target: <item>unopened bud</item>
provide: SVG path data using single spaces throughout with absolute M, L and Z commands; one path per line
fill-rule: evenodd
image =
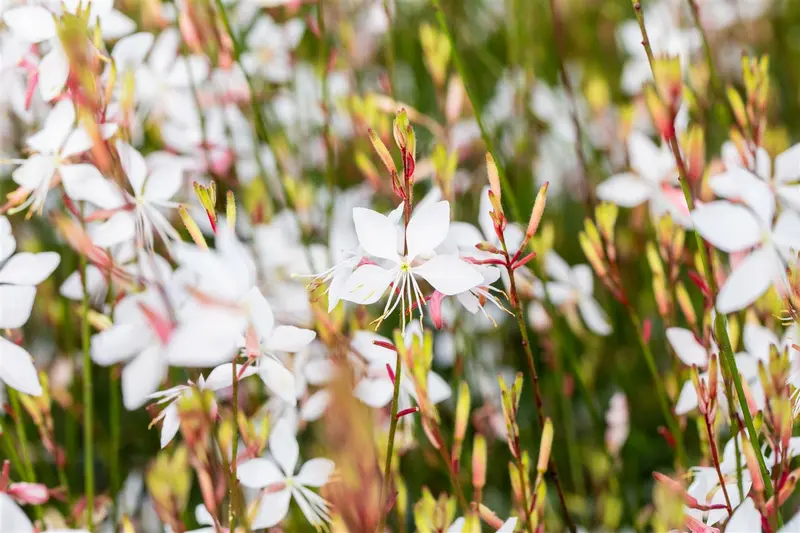
M 765 488 L 759 467 L 752 444 L 746 439 L 742 439 L 742 451 L 745 457 L 746 465 L 751 477 L 753 490 L 759 493 L 764 493 Z
M 668 139 L 674 137 L 674 128 L 672 116 L 669 110 L 659 97 L 658 93 L 653 85 L 646 85 L 644 92 L 645 102 L 650 113 L 653 123 L 661 136 Z
M 480 490 L 485 486 L 486 478 L 487 452 L 487 447 L 485 437 L 480 434 L 476 434 L 473 441 L 472 462 L 472 485 L 476 490 Z
M 677 110 L 678 108 L 682 90 L 682 73 L 680 59 L 677 55 L 672 57 L 663 57 L 655 59 L 652 66 L 653 70 L 655 83 L 660 97 L 669 110 Z
M 486 156 L 488 177 L 490 185 L 490 189 L 496 199 L 497 205 L 495 205 L 495 209 L 502 213 L 502 208 L 497 208 L 501 201 L 502 196 L 501 185 L 497 166 L 491 153 L 487 153 Z
M 226 216 L 227 222 L 230 227 L 236 227 L 236 206 L 235 197 L 233 191 L 229 190 L 226 195 Z
M 689 130 L 684 143 L 684 149 L 687 171 L 687 177 L 691 183 L 696 183 L 702 178 L 705 171 L 706 162 L 705 157 L 705 144 L 704 129 L 694 124 Z
M 409 123 L 408 114 L 405 108 L 401 108 L 396 114 L 393 124 L 393 134 L 396 145 L 403 151 L 406 151 L 408 146 L 408 139 Z
M 538 193 L 532 210 L 526 232 L 526 237 L 531 238 L 536 232 L 543 215 L 546 203 L 546 195 L 549 183 L 547 181 L 541 188 Z
M 199 227 L 183 205 L 179 206 L 179 213 L 182 221 L 194 243 L 200 248 L 205 250 L 208 249 L 207 243 Z
M 484 241 L 479 243 L 475 245 L 478 250 L 495 254 L 500 254 L 501 252 L 497 247 L 492 244 L 488 242 Z
M 598 230 L 605 240 L 610 243 L 614 242 L 614 230 L 619 210 L 617 205 L 609 202 L 602 202 L 595 210 L 595 218 Z
M 540 475 L 547 471 L 547 467 L 549 462 L 554 436 L 554 430 L 550 418 L 547 418 L 543 428 L 537 464 L 537 471 Z
M 608 273 L 605 265 L 596 250 L 586 232 L 581 232 L 579 235 L 579 242 L 584 253 L 587 259 L 599 278 L 605 278 Z
M 745 105 L 740 95 L 735 88 L 729 86 L 727 89 L 727 96 L 735 119 L 740 128 L 743 129 L 747 128 L 748 122 L 747 113 Z
M 382 161 L 386 169 L 393 176 L 397 176 L 397 170 L 391 155 L 388 149 L 378 135 L 371 129 L 368 131 L 370 140 L 374 149 Z

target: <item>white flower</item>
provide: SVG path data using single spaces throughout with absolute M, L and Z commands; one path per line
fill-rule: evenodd
M 749 207 L 725 201 L 716 201 L 698 208 L 691 214 L 695 227 L 702 237 L 718 249 L 730 253 L 751 251 L 736 265 L 717 296 L 716 307 L 719 312 L 727 314 L 744 308 L 758 299 L 774 283 L 785 285 L 785 269 L 794 251 L 800 250 L 800 216 L 790 211 L 783 211 L 773 226 L 774 198 L 762 187 L 753 186 L 747 200 Z
M 237 477 L 244 486 L 255 489 L 263 489 L 259 498 L 257 515 L 250 525 L 254 529 L 270 528 L 278 524 L 287 514 L 293 498 L 311 525 L 317 528 L 330 521 L 329 503 L 308 487 L 321 487 L 327 483 L 336 466 L 329 459 L 317 458 L 307 461 L 295 475 L 299 455 L 299 445 L 287 422 L 283 419 L 275 425 L 269 437 L 269 447 L 271 458 L 256 458 L 243 463 L 237 468 Z
M 257 73 L 270 83 L 284 83 L 290 80 L 292 75 L 290 54 L 297 46 L 302 38 L 305 28 L 304 22 L 300 19 L 295 18 L 281 25 L 277 24 L 269 15 L 263 14 L 255 21 L 246 38 L 246 52 L 242 54 L 241 60 L 243 68 L 250 74 Z
M 512 517 L 505 521 L 500 528 L 496 530 L 496 533 L 514 533 L 518 521 L 518 517 Z M 459 517 L 447 528 L 447 533 L 463 533 L 466 520 L 464 517 Z
M 748 497 L 735 509 L 724 530 L 726 533 L 751 532 L 762 532 L 762 517 L 759 511 L 758 511 L 752 498 Z M 796 514 L 781 527 L 778 529 L 777 533 L 792 533 L 800 530 L 800 513 Z
M 429 259 L 425 259 L 447 236 L 450 219 L 449 203 L 444 201 L 426 205 L 416 210 L 410 220 L 405 236 L 407 249 L 403 251 L 403 243 L 396 226 L 389 217 L 365 208 L 355 208 L 352 213 L 360 245 L 369 256 L 385 263 L 386 268 L 375 263 L 364 264 L 356 269 L 346 282 L 343 299 L 364 305 L 374 303 L 379 300 L 391 285 L 392 289 L 380 320 L 386 319 L 400 304 L 403 326 L 406 321 L 406 313 L 410 313 L 415 303 L 421 315 L 425 297 L 416 279 L 417 275 L 423 278 L 436 290 L 445 295 L 456 295 L 482 283 L 483 277 L 478 270 L 454 255 L 436 255 Z
M 394 385 L 391 377 L 387 369 L 387 365 L 394 371 L 396 360 L 396 354 L 386 348 L 376 345 L 375 341 L 392 344 L 389 339 L 368 331 L 358 331 L 353 336 L 351 343 L 352 352 L 366 361 L 367 367 L 364 377 L 359 381 L 354 391 L 354 395 L 371 407 L 378 408 L 384 407 L 392 401 Z M 398 404 L 400 410 L 412 407 L 412 400 L 418 401 L 416 388 L 413 381 L 410 377 L 412 371 L 407 368 L 401 358 L 400 386 Z M 427 377 L 427 392 L 432 403 L 437 404 L 449 398 L 451 394 L 451 388 L 444 379 L 433 371 L 429 371 Z M 407 342 L 420 332 L 410 329 L 407 332 Z
M 16 248 L 16 241 L 11 232 L 11 227 L 6 217 L 0 217 L 0 282 L 0 329 L 14 329 L 22 327 L 30 317 L 36 292 L 36 286 L 47 278 L 56 268 L 61 260 L 56 252 L 31 253 L 23 252 L 12 255 Z M 30 354 L 23 348 L 0 336 L 0 381 L 23 393 L 36 396 L 40 395 L 42 391 L 37 372 L 32 362 Z
M 545 270 L 554 280 L 544 284 L 540 282 L 534 286 L 534 294 L 539 298 L 544 298 L 545 287 L 550 298 L 554 305 L 559 306 L 566 305 L 571 306 L 576 305 L 588 328 L 596 334 L 604 336 L 611 334 L 611 328 L 605 313 L 593 296 L 593 276 L 592 269 L 587 265 L 583 264 L 570 267 L 555 251 L 551 250 L 546 254 L 544 264 Z
M 668 146 L 663 143 L 659 148 L 648 136 L 635 131 L 630 133 L 627 142 L 631 170 L 613 175 L 598 186 L 596 191 L 599 199 L 613 203 L 621 207 L 631 208 L 647 202 L 654 220 L 668 212 L 675 221 L 685 227 L 691 227 L 691 220 L 682 191 L 678 186 L 678 176 L 673 156 Z

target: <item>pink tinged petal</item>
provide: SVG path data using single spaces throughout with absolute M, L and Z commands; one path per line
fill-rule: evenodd
M 757 300 L 760 296 L 766 292 L 775 279 L 781 264 L 776 252 L 769 247 L 764 247 L 749 254 L 736 268 L 730 275 L 720 290 L 716 303 L 717 312 L 726 314 L 743 309 Z
M 450 222 L 450 206 L 448 201 L 442 201 L 434 203 L 430 203 L 416 210 L 410 220 L 406 233 L 406 238 L 408 247 L 407 260 L 411 262 L 418 255 L 424 252 L 432 251 L 443 242 L 447 234 Z
M 244 462 L 237 467 L 237 477 L 242 484 L 246 487 L 254 489 L 260 489 L 283 481 L 285 477 L 276 464 L 270 459 L 260 458 L 256 458 Z
M 648 184 L 634 174 L 630 173 L 622 173 L 610 177 L 599 185 L 596 192 L 599 199 L 615 204 L 621 207 L 631 208 L 639 205 L 646 201 L 650 196 L 652 192 L 652 186 Z
M 289 505 L 291 501 L 292 494 L 290 489 L 286 488 L 277 492 L 269 493 L 265 493 L 260 499 L 256 516 L 250 526 L 254 530 L 270 528 L 276 525 L 284 519 L 288 513 Z
M 367 208 L 355 207 L 353 211 L 353 219 L 359 243 L 366 253 L 375 257 L 391 260 L 397 262 L 398 258 L 397 227 L 386 216 Z
M 57 267 L 60 261 L 60 257 L 58 253 L 54 252 L 45 252 L 37 253 L 21 252 L 11 257 L 0 270 L 0 283 L 4 284 L 21 285 L 37 285 L 46 279 Z
M 392 400 L 393 394 L 393 385 L 389 379 L 376 379 L 364 378 L 356 386 L 354 390 L 354 395 L 367 405 L 374 408 L 380 408 L 385 406 Z
M 695 387 L 691 380 L 687 380 L 684 384 L 677 401 L 674 410 L 677 415 L 682 415 L 686 414 L 694 409 L 698 406 L 698 401 Z
M 274 315 L 270 305 L 259 289 L 254 286 L 248 293 L 246 297 L 250 323 L 253 327 L 260 342 L 262 343 L 271 337 L 275 328 L 275 324 Z
M 120 158 L 121 164 L 130 183 L 135 195 L 139 196 L 142 193 L 147 175 L 147 169 L 145 161 L 141 154 L 135 149 L 128 144 L 122 141 L 117 141 L 116 145 Z
M 299 456 L 299 446 L 291 426 L 286 419 L 281 419 L 275 424 L 269 437 L 269 449 L 275 461 L 287 476 L 292 476 L 296 467 Z
M 768 328 L 755 324 L 749 323 L 744 325 L 743 339 L 745 348 L 749 354 L 765 362 L 768 361 L 771 346 L 779 347 L 780 343 L 776 335 Z
M 55 173 L 56 167 L 55 159 L 51 156 L 38 154 L 34 154 L 27 159 L 22 165 L 13 171 L 12 178 L 18 185 L 31 189 L 35 189 L 41 184 L 45 182 L 49 183 Z
M 113 209 L 123 205 L 124 199 L 118 187 L 111 181 L 105 178 L 95 166 L 90 164 L 75 164 L 73 165 L 62 165 L 59 170 L 66 193 L 73 201 L 87 201 L 103 209 Z
M 341 298 L 344 300 L 364 305 L 375 303 L 381 298 L 392 281 L 395 273 L 393 270 L 387 270 L 374 264 L 365 264 L 356 269 L 347 279 L 345 285 Z
M 666 330 L 667 339 L 681 361 L 688 366 L 696 365 L 702 369 L 708 364 L 708 352 L 697 340 L 692 332 L 687 329 L 675 327 L 671 327 Z
M 589 296 L 578 300 L 578 307 L 582 317 L 588 328 L 597 335 L 606 336 L 611 333 L 611 326 L 609 325 L 607 317 L 604 311 L 593 297 Z
M 37 372 L 33 364 L 31 357 L 26 350 L 15 344 L 0 336 L 0 379 L 8 386 L 25 394 L 36 396 L 42 395 L 42 391 Z
M 131 212 L 121 211 L 111 216 L 109 219 L 92 228 L 89 232 L 93 243 L 97 246 L 103 248 L 109 248 L 113 246 L 132 239 L 136 233 L 135 222 Z
M 179 429 L 180 419 L 176 402 L 171 402 L 165 409 L 165 414 L 162 420 L 162 427 L 160 437 L 160 443 L 161 449 L 165 447 L 173 440 Z
M 439 255 L 412 269 L 413 274 L 423 277 L 435 289 L 445 295 L 454 295 L 468 290 L 482 283 L 483 277 L 480 272 L 474 267 L 455 256 L 447 255 Z
M 324 414 L 331 400 L 329 391 L 322 389 L 311 395 L 302 405 L 299 413 L 302 420 L 309 422 L 317 420 Z
M 448 399 L 451 395 L 451 389 L 448 383 L 440 376 L 434 372 L 430 371 L 427 376 L 427 387 L 430 401 L 435 404 L 439 403 Z
M 34 532 L 33 525 L 23 510 L 16 504 L 11 497 L 4 493 L 0 493 L 0 531 L 9 532 L 25 533 Z
M 41 61 L 39 67 L 38 87 L 43 100 L 47 102 L 55 98 L 61 94 L 66 84 L 69 73 L 69 61 L 61 46 L 55 46 Z
M 297 401 L 296 383 L 295 376 L 285 366 L 275 359 L 269 356 L 264 356 L 259 364 L 259 375 L 264 383 L 270 391 L 284 401 L 291 405 L 295 405 Z M 288 475 L 293 472 L 287 472 Z
M 52 14 L 46 8 L 39 6 L 23 6 L 7 10 L 3 15 L 3 22 L 9 27 L 16 37 L 23 41 L 30 43 L 38 43 L 52 38 L 56 36 L 56 25 Z
M 121 381 L 124 405 L 129 410 L 134 410 L 144 405 L 150 395 L 156 391 L 166 374 L 167 367 L 163 358 L 162 346 L 154 345 L 146 349 L 124 366 L 121 376 Z
M 738 205 L 725 201 L 716 201 L 699 207 L 692 213 L 692 217 L 696 231 L 706 240 L 718 249 L 727 252 L 736 252 L 745 250 L 759 243 L 762 236 L 762 228 L 750 209 L 742 205 Z
M 335 468 L 334 462 L 325 458 L 316 458 L 308 461 L 302 466 L 299 472 L 295 477 L 294 480 L 304 486 L 311 487 L 320 487 L 326 484 Z
M 775 169 L 774 176 L 777 181 L 782 182 L 786 182 L 797 181 L 800 177 L 800 142 L 777 156 L 775 160 Z
M 269 338 L 265 341 L 265 348 L 270 351 L 287 352 L 295 352 L 299 351 L 308 345 L 315 339 L 316 335 L 314 331 L 293 326 L 277 326 L 274 330 Z
M 26 323 L 30 316 L 32 309 L 36 292 L 36 288 L 31 286 L 0 285 L 0 328 L 7 329 L 12 329 L 21 327 Z
M 771 225 L 775 209 L 775 200 L 774 195 L 768 184 L 747 170 L 738 167 L 734 167 L 726 172 L 713 177 L 709 180 L 709 184 L 716 195 L 729 200 L 742 202 L 754 211 L 763 225 L 767 226 Z

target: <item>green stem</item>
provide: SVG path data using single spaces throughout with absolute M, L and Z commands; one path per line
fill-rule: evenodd
M 32 483 L 36 483 L 36 474 L 30 456 L 28 446 L 28 441 L 22 412 L 17 391 L 9 387 L 7 390 L 14 418 L 17 438 L 22 454 L 22 463 L 24 468 L 26 480 Z
M 649 345 L 643 337 L 642 327 L 642 323 L 638 315 L 631 305 L 626 305 L 631 322 L 636 331 L 637 340 L 639 344 L 649 371 L 653 380 L 657 398 L 668 428 L 675 442 L 678 463 L 683 466 L 687 465 L 686 457 L 683 440 L 683 434 L 680 429 L 670 407 L 664 387 L 662 378 L 659 374 L 655 360 Z
M 468 98 L 472 107 L 487 151 L 493 156 L 503 187 L 504 196 L 507 200 L 513 216 L 517 220 L 523 220 L 514 191 L 508 179 L 499 153 L 496 149 L 482 118 L 482 107 L 475 93 L 469 76 L 448 25 L 446 17 L 439 0 L 433 0 L 433 4 L 436 10 L 437 21 L 442 31 L 447 37 L 451 47 L 453 60 L 466 92 Z
M 79 258 L 79 269 L 83 292 L 81 312 L 82 322 L 81 332 L 83 375 L 83 396 L 84 446 L 84 471 L 86 506 L 86 520 L 88 529 L 91 533 L 95 530 L 93 520 L 95 488 L 94 465 L 94 409 L 92 371 L 92 362 L 90 352 L 90 326 L 88 317 L 89 311 L 89 299 L 86 274 L 87 260 L 82 253 Z
M 391 407 L 391 416 L 386 458 L 384 472 L 384 477 L 381 489 L 379 503 L 382 507 L 379 509 L 380 515 L 379 524 L 376 533 L 382 533 L 383 531 L 387 513 L 387 506 L 385 500 L 388 496 L 391 478 L 391 469 L 394 446 L 395 435 L 398 422 L 397 412 L 398 413 L 399 396 L 401 373 L 401 356 L 398 350 L 396 358 L 394 386 L 393 397 Z

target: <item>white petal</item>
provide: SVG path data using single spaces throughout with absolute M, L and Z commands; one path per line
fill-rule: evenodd
M 773 232 L 774 243 L 785 257 L 795 257 L 800 249 L 800 215 L 792 211 L 785 210 L 780 215 L 775 225 Z
M 604 311 L 593 297 L 589 296 L 579 299 L 578 304 L 579 310 L 584 321 L 589 329 L 597 335 L 605 336 L 611 334 L 611 327 L 608 322 L 607 317 Z
M 147 334 L 143 334 L 141 329 L 132 324 L 119 323 L 92 336 L 91 343 L 91 351 L 92 359 L 101 366 L 108 366 L 125 360 L 144 348 L 149 339 Z
M 771 346 L 779 347 L 780 343 L 776 335 L 769 328 L 755 324 L 749 323 L 744 325 L 743 338 L 744 346 L 749 354 L 765 362 L 765 364 L 768 360 Z
M 593 295 L 593 271 L 589 265 L 581 264 L 573 267 L 572 270 L 572 276 L 577 287 L 584 295 Z
M 790 182 L 800 180 L 800 142 L 777 156 L 775 162 L 774 176 L 777 181 L 782 182 Z
M 237 467 L 237 477 L 242 484 L 246 487 L 256 489 L 263 488 L 271 484 L 281 482 L 285 477 L 281 472 L 278 467 L 271 459 L 255 458 L 244 462 Z
M 729 200 L 740 201 L 750 207 L 758 216 L 760 221 L 766 226 L 771 225 L 775 209 L 775 197 L 768 184 L 747 170 L 739 167 L 734 167 L 727 171 L 713 177 L 709 180 L 709 184 L 716 195 Z
M 40 94 L 43 100 L 48 102 L 60 95 L 64 88 L 69 74 L 69 61 L 61 46 L 55 46 L 51 50 L 42 60 L 39 65 L 39 74 L 38 83 Z
M 272 336 L 275 324 L 273 312 L 269 303 L 257 287 L 253 287 L 246 296 L 250 322 L 259 338 L 259 342 L 263 342 Z
M 630 160 L 631 168 L 635 171 L 643 178 L 651 182 L 658 182 L 662 178 L 658 163 L 662 155 L 661 149 L 646 135 L 638 131 L 633 130 L 628 136 L 627 145 Z
M 162 420 L 162 427 L 160 437 L 160 444 L 161 448 L 166 447 L 173 439 L 179 430 L 180 428 L 180 419 L 176 402 L 171 402 L 165 409 L 165 414 Z
M 271 356 L 264 356 L 259 364 L 259 375 L 264 383 L 272 393 L 291 405 L 295 405 L 297 400 L 296 386 L 296 382 L 294 374 L 278 361 Z M 288 475 L 293 472 L 287 472 Z
M 397 227 L 386 216 L 366 208 L 356 207 L 353 211 L 353 219 L 360 246 L 369 254 L 375 257 L 398 261 Z
M 144 405 L 150 395 L 157 390 L 166 373 L 167 368 L 163 356 L 163 351 L 161 345 L 153 345 L 146 349 L 124 366 L 121 376 L 121 381 L 124 404 L 127 410 L 134 410 Z
M 45 252 L 37 253 L 21 252 L 12 256 L 0 270 L 0 283 L 18 285 L 36 285 L 44 281 L 57 268 L 61 258 L 57 252 Z
M 302 466 L 299 472 L 295 477 L 295 481 L 305 486 L 314 487 L 320 487 L 326 484 L 330 476 L 333 472 L 335 468 L 334 462 L 325 458 L 316 458 L 308 461 Z
M 413 273 L 422 277 L 435 289 L 446 295 L 454 295 L 468 290 L 482 283 L 483 277 L 480 272 L 474 267 L 455 256 L 447 255 L 439 255 L 412 269 Z
M 364 378 L 356 386 L 354 390 L 354 395 L 367 405 L 374 408 L 380 408 L 385 406 L 392 400 L 393 394 L 393 386 L 390 380 L 386 379 L 374 379 Z
M 224 363 L 214 368 L 209 374 L 205 380 L 205 388 L 209 390 L 220 390 L 232 386 L 233 382 L 233 372 L 232 363 Z M 258 372 L 254 365 L 249 365 L 242 371 L 243 364 L 237 364 L 236 370 L 239 381 Z
M 742 251 L 757 244 L 760 240 L 762 235 L 762 229 L 753 213 L 747 207 L 730 203 L 726 201 L 716 201 L 699 207 L 692 213 L 692 217 L 696 231 L 700 233 L 702 237 L 718 249 L 727 252 L 735 252 Z
M 776 268 L 780 266 L 780 260 L 772 249 L 768 247 L 764 247 L 753 252 L 744 259 L 729 276 L 718 295 L 716 305 L 717 311 L 726 314 L 743 309 L 764 294 L 772 283 L 776 274 Z
M 266 493 L 262 496 L 259 502 L 257 514 L 250 526 L 254 530 L 270 528 L 278 524 L 287 515 L 292 494 L 288 488 L 278 492 Z
M 265 341 L 265 348 L 270 351 L 287 352 L 296 352 L 302 349 L 309 344 L 315 339 L 316 335 L 314 331 L 293 326 L 278 326 L 273 330 L 272 335 Z
M 122 206 L 124 200 L 118 187 L 111 181 L 105 178 L 95 166 L 90 164 L 75 164 L 73 165 L 62 165 L 59 169 L 66 194 L 74 201 L 87 201 L 103 209 L 111 209 Z
M 683 363 L 689 366 L 696 365 L 702 369 L 708 364 L 708 352 L 697 340 L 692 332 L 687 329 L 675 327 L 671 327 L 666 330 L 667 340 Z
M 287 420 L 281 419 L 273 427 L 269 437 L 269 448 L 272 455 L 276 462 L 287 476 L 293 475 L 299 456 L 299 446 L 293 431 Z
M 407 229 L 406 236 L 408 248 L 407 258 L 410 262 L 420 253 L 433 250 L 442 243 L 447 235 L 450 219 L 450 206 L 447 200 L 429 204 L 417 209 L 412 216 Z
M 447 533 L 463 533 L 466 521 L 465 517 L 459 517 L 447 528 Z M 539 85 L 541 84 L 536 84 Z
M 97 246 L 103 248 L 110 248 L 113 246 L 133 239 L 136 233 L 135 222 L 132 213 L 125 211 L 119 211 L 113 215 L 107 220 L 91 228 L 89 232 L 93 243 Z
M 170 200 L 179 190 L 183 183 L 183 171 L 180 165 L 176 164 L 164 165 L 153 170 L 147 179 L 144 189 L 144 196 L 149 200 L 155 202 L 164 202 Z
M 518 521 L 517 517 L 511 517 L 503 523 L 496 533 L 513 533 L 515 530 Z
M 46 155 L 34 154 L 27 159 L 24 163 L 12 172 L 12 179 L 18 184 L 29 189 L 36 189 L 41 183 L 49 183 L 52 179 L 56 169 L 54 157 Z
M 0 493 L 0 531 L 9 532 L 25 533 L 34 532 L 33 525 L 25 513 L 13 500 L 10 496 L 4 493 Z
M 380 365 L 389 362 L 394 362 L 396 358 L 393 351 L 375 344 L 376 341 L 389 344 L 393 344 L 389 339 L 371 331 L 359 330 L 352 335 L 351 346 L 354 352 L 368 362 Z
M 32 286 L 25 286 L 3 285 L 0 288 L 0 328 L 14 329 L 23 326 L 29 319 L 32 309 L 36 292 L 36 288 Z
M 439 403 L 448 399 L 451 395 L 451 388 L 447 382 L 440 376 L 434 372 L 430 371 L 427 376 L 427 387 L 430 401 L 435 404 Z
M 364 305 L 370 304 L 378 301 L 383 295 L 393 280 L 394 272 L 372 264 L 365 264 L 356 269 L 347 279 L 341 297 L 344 300 Z
M 610 202 L 619 206 L 631 208 L 639 205 L 648 199 L 651 193 L 651 186 L 635 175 L 631 173 L 622 173 L 610 177 L 599 185 L 596 190 L 598 199 Z
M 117 150 L 119 154 L 121 164 L 130 183 L 135 195 L 140 195 L 144 187 L 145 180 L 147 176 L 147 169 L 145 161 L 142 155 L 134 148 L 121 140 L 116 143 Z
M 302 420 L 309 422 L 317 420 L 322 416 L 330 403 L 330 394 L 328 390 L 323 389 L 316 392 L 304 401 L 300 410 L 300 416 Z
M 0 379 L 8 386 L 25 394 L 36 396 L 42 395 L 42 391 L 37 372 L 27 351 L 21 347 L 0 336 Z
M 686 414 L 694 409 L 698 406 L 698 401 L 695 387 L 691 380 L 687 380 L 684 384 L 674 410 L 677 415 L 682 415 Z
M 571 282 L 572 272 L 570 267 L 562 257 L 552 250 L 549 250 L 545 257 L 545 270 L 548 275 L 556 280 L 567 283 Z
M 111 55 L 118 70 L 123 73 L 127 70 L 136 68 L 143 63 L 145 57 L 152 47 L 154 40 L 153 34 L 148 32 L 140 32 L 120 39 L 115 45 Z
M 48 10 L 40 6 L 23 6 L 7 10 L 3 15 L 3 22 L 9 27 L 16 37 L 23 41 L 31 43 L 38 43 L 48 39 L 53 38 L 56 34 L 56 28 L 53 16 Z
M 208 307 L 188 317 L 172 334 L 167 352 L 167 359 L 172 366 L 200 367 L 212 367 L 231 360 L 237 348 L 237 344 L 247 325 L 246 316 L 227 310 Z

